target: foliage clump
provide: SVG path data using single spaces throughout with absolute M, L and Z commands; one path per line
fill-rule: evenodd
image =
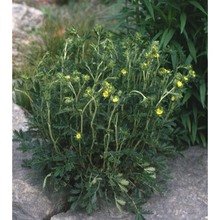
M 15 131 L 15 140 L 20 141 L 20 150 L 31 152 L 32 158 L 25 161 L 27 165 L 44 173 L 44 186 L 52 185 L 56 191 L 66 187 L 70 189 L 69 201 L 73 210 L 77 208 L 85 208 L 89 214 L 99 208 L 102 201 L 115 203 L 118 209 L 125 207 L 136 214 L 137 219 L 143 219 L 143 211 L 141 206 L 152 193 L 156 191 L 161 192 L 162 188 L 161 184 L 168 176 L 166 157 L 175 153 L 175 149 L 172 145 L 175 123 L 174 112 L 181 107 L 181 98 L 195 76 L 195 72 L 191 66 L 179 66 L 175 69 L 167 69 L 166 54 L 159 50 L 158 42 L 145 42 L 139 32 L 132 36 L 118 36 L 109 32 L 105 32 L 100 26 L 80 36 L 74 28 L 70 28 L 62 53 L 56 56 L 56 62 L 53 54 L 47 53 L 36 67 L 33 75 L 24 75 L 22 80 L 15 88 L 18 104 L 21 99 L 26 101 L 26 109 L 30 112 L 28 132 Z

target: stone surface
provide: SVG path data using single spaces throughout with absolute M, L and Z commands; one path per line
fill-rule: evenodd
M 39 45 L 43 45 L 42 39 L 34 33 L 39 27 L 43 24 L 44 16 L 42 12 L 34 8 L 19 4 L 13 3 L 12 6 L 12 38 L 13 36 L 12 43 L 12 54 L 13 68 L 13 72 L 19 71 L 19 67 L 27 62 L 28 61 L 24 58 L 27 56 L 31 54 L 31 52 L 27 49 L 29 44 L 36 41 L 36 46 Z
M 19 145 L 14 141 L 12 145 L 13 149 L 13 177 L 12 186 L 13 216 L 13 220 L 39 220 L 50 219 L 50 217 L 58 213 L 66 210 L 66 192 L 55 193 L 48 189 L 43 189 L 42 184 L 43 180 L 41 176 L 37 173 L 33 173 L 27 168 L 21 167 L 22 160 L 30 157 L 29 153 L 23 153 L 17 150 Z M 13 130 L 27 129 L 25 113 L 20 107 L 13 103 Z
M 56 215 L 51 218 L 51 220 L 118 220 L 129 220 L 134 219 L 134 215 L 130 214 L 132 213 L 125 212 L 121 212 L 121 213 L 115 208 L 108 208 L 110 209 L 105 209 L 98 211 L 91 215 L 89 215 L 84 212 L 76 212 L 68 211 L 65 213 L 61 213 Z
M 44 17 L 42 12 L 34 8 L 30 7 L 26 5 L 19 4 L 13 3 L 12 6 L 13 24 L 13 30 L 20 30 L 24 31 L 28 33 L 32 32 L 34 29 L 39 28 L 43 21 L 43 19 Z
M 208 199 L 208 192 L 207 194 L 208 187 L 207 164 L 207 149 L 203 148 L 199 146 L 193 146 L 183 152 L 184 157 L 179 156 L 174 159 L 170 161 L 170 166 L 171 174 L 172 178 L 167 184 L 169 191 L 163 196 L 156 195 L 151 198 L 145 205 L 146 209 L 153 211 L 153 215 L 148 215 L 146 219 L 153 220 L 203 220 L 207 219 L 208 211 L 207 207 Z

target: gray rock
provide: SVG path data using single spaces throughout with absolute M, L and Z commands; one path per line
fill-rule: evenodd
M 134 215 L 130 213 L 122 211 L 123 212 L 121 212 L 114 207 L 110 207 L 112 208 L 107 208 L 97 211 L 91 215 L 86 214 L 88 213 L 82 212 L 76 212 L 68 211 L 65 213 L 61 213 L 56 215 L 51 218 L 51 220 L 118 220 L 132 220 L 134 219 Z
M 19 4 L 13 3 L 12 6 L 12 16 L 13 20 L 12 25 L 13 23 L 12 34 L 13 39 L 12 42 L 12 52 L 13 68 L 13 72 L 15 72 L 19 71 L 20 66 L 26 63 L 26 61 L 25 57 L 31 54 L 31 53 L 28 49 L 27 51 L 28 45 L 33 42 L 36 42 L 35 46 L 43 46 L 43 43 L 41 38 L 32 32 L 36 30 L 43 24 L 44 16 L 42 12 L 34 8 Z
M 24 111 L 19 106 L 14 103 L 12 103 L 12 112 L 13 110 L 12 120 L 13 130 L 18 130 L 20 129 L 25 131 L 26 129 L 27 131 L 27 119 L 26 119 Z
M 168 181 L 167 186 L 169 190 L 163 196 L 157 195 L 152 196 L 146 204 L 145 209 L 153 211 L 153 214 L 145 217 L 150 220 L 205 220 L 208 214 L 208 192 L 207 194 L 208 187 L 207 164 L 207 149 L 199 146 L 193 146 L 183 152 L 184 157 L 179 156 L 171 160 L 169 164 L 171 173 L 172 179 Z
M 53 213 L 51 201 L 39 190 L 25 182 L 19 179 L 15 179 L 14 181 L 13 179 L 13 219 L 22 220 L 29 220 L 44 219 L 51 215 Z
M 21 166 L 23 158 L 24 159 L 30 158 L 31 155 L 27 153 L 23 153 L 17 150 L 19 144 L 13 141 L 13 174 L 12 189 L 13 195 L 12 199 L 13 205 L 13 220 L 41 220 L 48 219 L 52 216 L 56 214 L 66 210 L 66 202 L 67 192 L 58 192 L 54 193 L 51 189 L 43 189 L 42 183 L 43 179 L 39 173 L 34 173 L 29 169 Z M 13 129 L 28 129 L 24 123 L 26 120 L 25 115 L 22 109 L 18 105 L 13 104 Z
M 19 30 L 24 31 L 27 33 L 29 33 L 38 28 L 42 25 L 44 17 L 43 13 L 37 9 L 25 5 L 13 3 L 12 6 L 13 24 L 13 30 Z

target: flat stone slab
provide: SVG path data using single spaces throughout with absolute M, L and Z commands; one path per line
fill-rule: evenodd
M 170 166 L 171 174 L 172 178 L 167 184 L 169 191 L 163 196 L 156 195 L 152 196 L 149 200 L 145 205 L 146 209 L 153 211 L 153 215 L 148 215 L 146 219 L 153 220 L 206 220 L 208 215 L 208 187 L 207 164 L 207 149 L 199 146 L 193 146 L 183 152 L 184 157 L 178 156 L 174 159 L 170 161 Z

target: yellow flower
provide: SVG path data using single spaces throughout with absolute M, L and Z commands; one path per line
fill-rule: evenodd
M 122 75 L 126 75 L 127 71 L 124 69 L 121 70 Z
M 175 101 L 175 96 L 172 96 L 171 99 L 171 101 Z
M 81 134 L 78 132 L 75 137 L 76 137 L 77 140 L 80 140 L 81 138 Z
M 112 102 L 117 103 L 119 100 L 120 99 L 116 96 L 112 98 Z
M 109 93 L 106 89 L 103 93 L 103 97 L 107 98 L 109 95 Z
M 161 108 L 157 108 L 156 113 L 158 115 L 162 115 L 163 111 Z
M 183 85 L 184 84 L 180 81 L 177 82 L 177 87 L 182 87 Z
M 184 76 L 184 80 L 187 81 L 188 81 L 188 77 Z
M 70 75 L 66 75 L 68 76 L 65 76 L 65 79 L 69 80 L 70 79 Z

